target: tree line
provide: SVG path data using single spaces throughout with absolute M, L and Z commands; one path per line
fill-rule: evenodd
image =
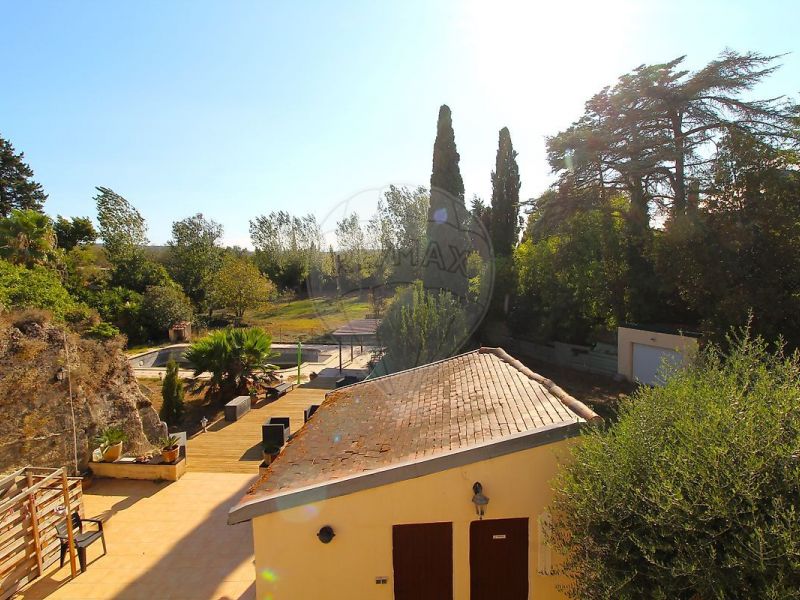
M 494 249 L 494 291 L 485 327 L 506 323 L 518 336 L 587 343 L 608 338 L 621 323 L 670 324 L 719 339 L 730 325 L 744 323 L 751 311 L 753 331 L 773 340 L 781 336 L 794 345 L 800 344 L 798 235 L 798 107 L 784 98 L 750 99 L 753 88 L 776 71 L 780 57 L 728 51 L 695 72 L 683 67 L 684 58 L 638 67 L 589 99 L 576 122 L 547 139 L 547 155 L 556 181 L 536 199 L 520 201 L 521 173 L 509 129 L 500 129 L 489 202 L 473 194 L 469 208 L 473 220 L 484 227 Z M 385 258 L 421 251 L 454 201 L 464 207 L 466 197 L 450 107 L 439 110 L 429 188 L 388 187 L 370 218 L 348 213 L 335 224 L 336 249 L 326 238 L 315 216 L 276 211 L 250 220 L 253 253 L 222 246 L 223 226 L 198 214 L 174 223 L 166 253 L 156 257 L 147 249 L 147 223 L 131 202 L 109 188 L 96 189 L 98 232 L 87 217 L 49 219 L 40 212 L 47 197 L 27 164 L 6 139 L 0 145 L 0 252 L 6 260 L 4 281 L 19 279 L 17 269 L 48 270 L 71 298 L 136 339 L 148 338 L 176 319 L 213 320 L 221 308 L 240 321 L 252 301 L 267 299 L 279 290 L 303 294 L 311 282 L 322 293 L 368 293 L 379 316 L 396 265 Z M 466 286 L 480 290 L 487 265 L 470 256 Z M 12 307 L 27 293 L 7 286 L 0 301 Z M 100 238 L 102 251 L 92 244 Z
M 583 115 L 569 127 L 547 139 L 548 158 L 557 180 L 553 187 L 532 202 L 522 238 L 515 251 L 516 294 L 507 318 L 515 329 L 535 338 L 582 342 L 598 341 L 623 322 L 670 324 L 699 331 L 719 342 L 732 325 L 743 325 L 751 312 L 753 332 L 774 341 L 781 336 L 795 347 L 800 343 L 797 288 L 800 278 L 797 244 L 800 234 L 800 179 L 798 173 L 798 106 L 784 98 L 750 99 L 744 96 L 776 70 L 779 57 L 729 51 L 697 71 L 685 70 L 683 57 L 661 64 L 640 66 L 588 100 Z

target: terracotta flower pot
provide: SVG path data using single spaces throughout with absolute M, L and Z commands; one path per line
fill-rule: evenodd
M 161 457 L 162 455 L 162 460 L 166 463 L 172 463 L 176 461 L 179 455 L 180 446 L 177 446 L 173 448 L 168 450 L 162 450 Z
M 103 462 L 113 462 L 117 460 L 121 457 L 123 444 L 120 442 L 110 446 L 103 451 Z

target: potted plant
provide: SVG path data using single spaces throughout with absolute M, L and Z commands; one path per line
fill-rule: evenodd
M 103 462 L 113 462 L 119 459 L 122 453 L 123 442 L 127 439 L 126 434 L 119 428 L 111 427 L 104 430 L 95 440 L 99 446 L 102 456 Z
M 179 445 L 179 438 L 176 436 L 168 436 L 160 440 L 161 454 L 163 462 L 168 463 L 172 463 L 176 461 L 179 455 L 180 446 Z
M 264 462 L 267 465 L 271 464 L 278 456 L 281 450 L 281 447 L 275 444 L 263 444 L 263 456 Z

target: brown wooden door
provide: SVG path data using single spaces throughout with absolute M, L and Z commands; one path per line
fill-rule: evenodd
M 395 600 L 453 600 L 453 568 L 452 523 L 427 523 L 423 524 L 397 525 L 393 526 L 393 550 L 394 596 Z
M 470 600 L 528 600 L 528 555 L 529 535 L 527 518 L 473 521 L 470 526 Z

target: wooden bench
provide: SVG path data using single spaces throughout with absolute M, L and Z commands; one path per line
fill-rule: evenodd
M 228 402 L 224 407 L 224 417 L 226 421 L 232 422 L 236 421 L 249 411 L 251 408 L 251 400 L 249 396 L 239 396 Z
M 293 384 L 286 382 L 281 383 L 267 387 L 267 392 L 272 398 L 277 398 L 285 394 L 293 388 Z
M 335 387 L 338 388 L 354 384 L 359 382 L 361 380 L 357 377 L 352 375 L 345 375 L 335 381 Z

